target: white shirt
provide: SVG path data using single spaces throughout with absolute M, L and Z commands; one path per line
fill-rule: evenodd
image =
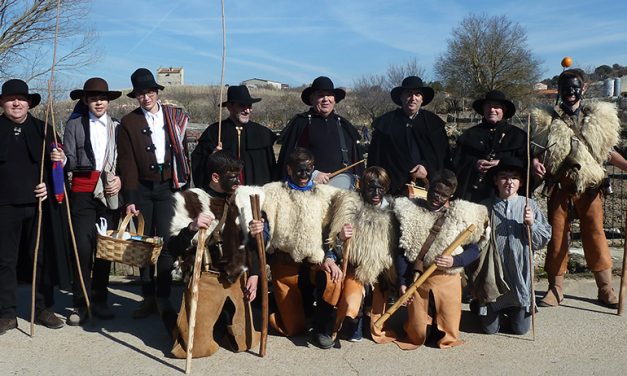
M 158 164 L 163 164 L 165 156 L 165 139 L 164 118 L 163 111 L 160 104 L 157 104 L 159 110 L 154 114 L 148 111 L 141 107 L 144 114 L 147 122 L 151 131 L 151 136 L 153 144 L 155 147 L 155 151 L 156 160 Z
M 89 122 L 90 140 L 95 158 L 95 170 L 102 171 L 108 138 L 107 127 L 107 114 L 105 113 L 102 117 L 98 118 L 90 112 L 89 115 Z

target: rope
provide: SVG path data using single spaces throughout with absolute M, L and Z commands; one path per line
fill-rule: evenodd
M 222 53 L 221 68 L 220 89 L 218 123 L 218 146 L 221 146 L 221 138 L 222 116 L 221 114 L 222 110 L 223 97 L 224 85 L 224 76 L 226 53 L 226 31 L 224 7 L 224 0 L 221 0 L 221 20 L 222 26 L 223 44 Z

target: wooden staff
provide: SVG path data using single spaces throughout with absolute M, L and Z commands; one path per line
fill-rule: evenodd
M 221 113 L 223 100 L 224 82 L 224 76 L 226 53 L 226 30 L 224 8 L 224 0 L 221 0 L 221 17 L 223 40 L 222 56 L 221 65 L 221 71 L 219 105 L 220 110 L 218 114 L 218 145 L 221 146 L 221 135 L 222 121 L 222 117 Z
M 329 179 L 330 179 L 352 168 L 360 164 L 365 162 L 365 159 L 363 159 L 350 165 L 342 168 L 334 172 L 333 172 L 329 175 Z
M 438 267 L 435 263 L 428 267 L 426 271 L 413 283 L 408 287 L 406 291 L 374 324 L 376 328 L 381 329 L 386 321 L 403 305 L 414 295 L 417 290 Z M 474 232 L 476 228 L 475 224 L 470 224 L 463 232 L 459 234 L 455 241 L 446 248 L 442 254 L 442 256 L 450 256 L 456 248 Z
M 349 263 L 348 258 L 350 251 L 350 238 L 345 240 L 343 244 L 342 255 L 342 261 L 341 265 L 342 275 L 342 285 L 346 277 L 348 265 Z
M 617 315 L 623 315 L 625 297 L 627 290 L 627 280 L 626 276 L 627 262 L 627 216 L 626 214 L 625 223 L 625 239 L 624 244 L 623 263 L 622 268 L 620 288 L 619 295 L 619 301 Z
M 191 290 L 191 299 L 189 315 L 186 364 L 185 373 L 188 374 L 191 372 L 191 364 L 193 349 L 193 345 L 195 326 L 197 308 L 199 292 L 199 282 L 201 274 L 202 261 L 205 249 L 206 233 L 206 229 L 203 228 L 198 231 L 198 242 L 195 255 L 192 279 L 190 282 Z
M 535 341 L 535 305 L 534 284 L 535 286 L 534 277 L 533 246 L 531 226 L 525 225 L 526 229 L 529 246 L 529 253 L 530 277 L 530 291 L 531 305 L 530 305 L 532 320 L 532 340 Z M 531 171 L 530 173 L 531 165 L 531 153 L 530 148 L 531 144 L 530 137 L 531 130 L 530 125 L 530 112 L 527 118 L 527 154 L 526 183 L 525 206 L 525 211 L 529 204 L 530 187 Z
M 262 321 L 260 345 L 259 355 L 263 358 L 266 354 L 266 350 L 267 342 L 269 305 L 268 298 L 268 282 L 266 268 L 265 246 L 262 232 L 254 236 L 256 238 L 260 268 L 261 290 L 262 314 Z M 258 194 L 250 195 L 250 199 L 253 217 L 254 220 L 261 220 L 261 214 L 259 196 Z

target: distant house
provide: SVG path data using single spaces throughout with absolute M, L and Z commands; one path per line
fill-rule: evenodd
M 159 68 L 157 71 L 157 82 L 161 85 L 165 86 L 180 85 L 184 85 L 184 69 L 181 67 L 171 67 L 167 68 Z
M 547 90 L 548 88 L 549 87 L 545 84 L 541 82 L 540 82 L 533 84 L 533 90 L 536 91 Z
M 281 89 L 285 89 L 289 88 L 289 85 L 275 81 L 266 80 L 264 79 L 254 78 L 252 79 L 245 80 L 240 83 L 240 85 L 244 85 L 250 88 L 268 87 L 279 90 Z

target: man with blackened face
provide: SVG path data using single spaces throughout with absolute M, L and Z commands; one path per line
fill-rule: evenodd
M 294 185 L 300 188 L 304 188 L 311 187 L 313 183 L 312 176 L 314 170 L 313 155 L 310 159 L 306 154 L 302 158 L 291 160 L 289 164 L 287 165 L 288 179 L 289 184 Z
M 598 303 L 614 309 L 618 306 L 618 299 L 611 285 L 612 262 L 603 226 L 603 196 L 609 192 L 609 178 L 606 178 L 605 161 L 627 172 L 627 161 L 615 149 L 620 140 L 619 134 L 621 127 L 616 107 L 613 103 L 598 101 L 588 101 L 584 99 L 586 88 L 586 74 L 580 69 L 566 69 L 558 77 L 559 103 L 553 108 L 537 108 L 532 116 L 535 122 L 532 128 L 537 132 L 533 136 L 534 145 L 539 145 L 533 154 L 543 153 L 541 157 L 533 159 L 533 172 L 536 177 L 544 180 L 544 193 L 548 198 L 547 216 L 552 227 L 551 239 L 548 244 L 545 266 L 549 283 L 548 291 L 540 302 L 540 306 L 559 306 L 564 296 L 563 287 L 564 275 L 567 269 L 570 223 L 574 217 L 580 218 L 580 229 L 585 257 L 588 267 L 593 271 L 598 289 Z

